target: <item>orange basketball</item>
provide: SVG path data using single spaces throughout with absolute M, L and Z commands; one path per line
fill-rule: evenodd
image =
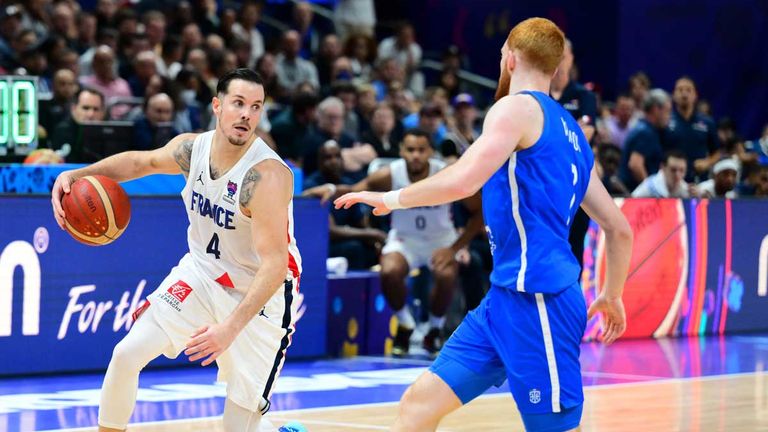
M 77 180 L 72 184 L 70 193 L 63 196 L 62 205 L 65 213 L 66 229 L 73 238 L 87 245 L 103 245 L 111 243 L 121 235 L 129 223 L 130 217 L 130 201 L 124 189 L 115 181 L 105 176 L 97 175 L 93 176 L 87 176 Z

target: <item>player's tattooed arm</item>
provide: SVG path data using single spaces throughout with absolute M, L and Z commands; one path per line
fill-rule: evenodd
M 188 177 L 190 169 L 192 151 L 194 140 L 194 138 L 184 138 L 179 144 L 174 151 L 174 158 L 177 165 L 178 165 L 185 177 Z
M 261 179 L 261 175 L 256 166 L 252 166 L 245 175 L 242 182 L 239 201 L 243 209 L 247 210 L 253 195 L 254 190 Z

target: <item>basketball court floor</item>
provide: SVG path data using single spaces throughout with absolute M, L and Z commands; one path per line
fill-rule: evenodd
M 768 363 L 768 334 L 723 337 L 620 341 L 609 348 L 593 342 L 582 346 L 582 362 L 586 399 L 582 427 L 586 431 L 768 431 L 768 374 L 764 372 Z M 404 390 L 430 363 L 426 359 L 360 358 L 287 363 L 274 393 L 269 417 L 275 425 L 298 420 L 310 431 L 386 431 L 396 412 L 396 402 Z M 101 374 L 0 379 L 0 432 L 65 431 L 95 431 Z M 224 402 L 224 387 L 215 383 L 215 368 L 192 368 L 147 371 L 142 376 L 136 409 L 129 430 L 147 432 L 186 431 L 223 431 L 220 418 Z M 505 386 L 486 394 L 445 419 L 439 431 L 522 431 L 522 423 Z

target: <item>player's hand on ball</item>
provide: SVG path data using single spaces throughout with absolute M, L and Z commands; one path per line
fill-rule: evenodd
M 624 306 L 621 298 L 615 299 L 611 299 L 602 294 L 589 306 L 587 320 L 591 319 L 596 313 L 600 312 L 602 316 L 602 342 L 607 345 L 612 343 L 622 335 L 626 329 L 626 318 Z
M 72 173 L 72 171 L 65 171 L 60 173 L 55 182 L 52 189 L 52 196 L 51 200 L 53 209 L 54 216 L 59 226 L 63 229 L 65 229 L 65 213 L 63 209 L 61 201 L 64 194 L 70 193 L 72 183 L 77 179 Z
M 373 214 L 377 216 L 382 216 L 390 213 L 391 210 L 384 205 L 383 198 L 384 193 L 363 191 L 365 192 L 360 192 L 348 193 L 340 197 L 334 201 L 335 208 L 338 209 L 342 208 L 347 209 L 355 204 L 362 203 L 373 207 Z
M 232 343 L 236 335 L 236 331 L 226 324 L 215 324 L 208 326 L 204 326 L 200 328 L 191 336 L 191 340 L 186 345 L 187 349 L 183 352 L 189 357 L 189 361 L 193 362 L 205 358 L 202 362 L 202 366 L 206 366 L 214 362 Z

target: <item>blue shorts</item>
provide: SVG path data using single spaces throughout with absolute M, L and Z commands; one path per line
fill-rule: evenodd
M 583 392 L 579 360 L 580 344 L 586 325 L 586 304 L 580 286 L 576 284 L 556 294 L 524 293 L 493 286 L 478 307 L 470 312 L 442 349 L 439 356 L 429 369 L 450 386 L 459 398 L 465 404 L 486 391 L 491 385 L 498 386 L 508 379 L 511 392 L 528 430 L 567 430 L 577 427 L 580 421 Z M 550 416 L 540 415 L 556 413 Z

